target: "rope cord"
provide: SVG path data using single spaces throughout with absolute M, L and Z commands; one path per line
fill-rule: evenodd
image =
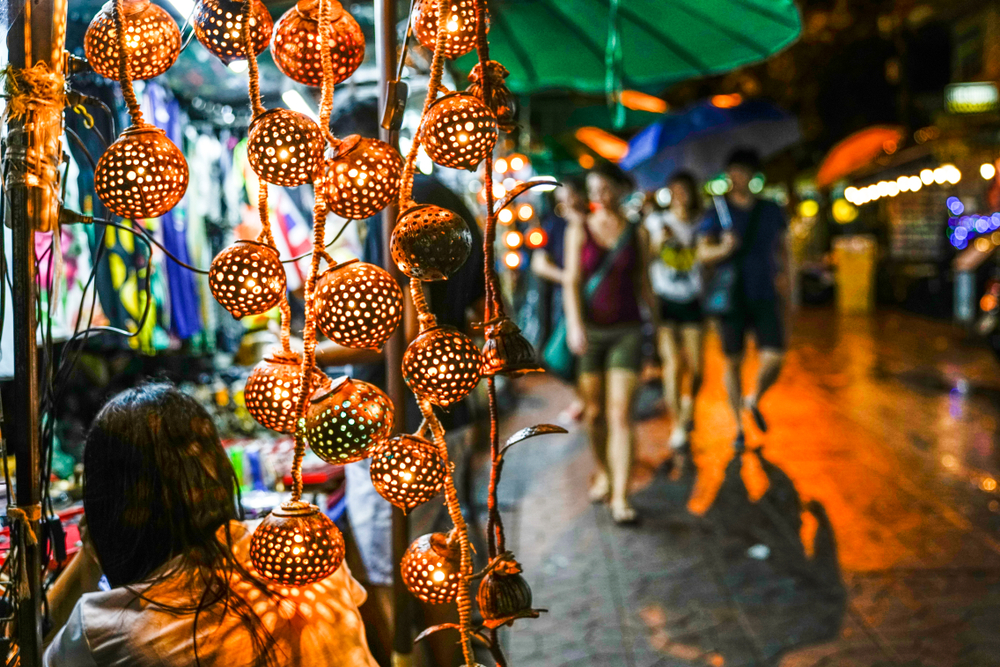
M 340 143 L 334 136 L 330 130 L 330 120 L 333 108 L 334 94 L 334 87 L 332 83 L 334 76 L 331 48 L 333 44 L 332 27 L 332 4 L 326 0 L 321 0 L 319 18 L 320 52 L 321 57 L 322 77 L 321 99 L 319 112 L 320 116 L 320 127 L 330 146 L 335 147 Z
M 125 32 L 127 25 L 124 17 L 123 0 L 115 0 L 113 15 L 119 50 L 119 65 L 118 69 L 119 81 L 123 97 L 128 109 L 129 115 L 133 126 L 141 126 L 145 125 L 144 119 L 141 112 L 139 103 L 135 95 L 132 83 L 127 49 Z
M 256 55 L 250 32 L 250 24 L 253 13 L 253 0 L 244 0 L 242 16 L 242 38 L 245 55 L 248 63 L 249 85 L 249 98 L 254 120 L 266 110 L 262 104 L 259 83 L 259 73 Z

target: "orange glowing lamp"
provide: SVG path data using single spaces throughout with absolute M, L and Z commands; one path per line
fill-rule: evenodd
M 529 231 L 525 236 L 525 245 L 531 249 L 536 249 L 544 247 L 548 240 L 546 232 L 540 228 L 536 228 Z

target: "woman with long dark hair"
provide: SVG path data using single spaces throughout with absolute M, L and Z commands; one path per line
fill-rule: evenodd
M 296 590 L 280 589 L 255 576 L 248 562 L 250 531 L 240 520 L 237 478 L 207 412 L 194 400 L 168 384 L 150 384 L 123 392 L 108 402 L 95 419 L 86 441 L 84 501 L 89 538 L 50 592 L 53 626 L 59 630 L 45 654 L 45 667 L 123 666 L 243 667 L 336 665 L 374 667 L 357 606 L 366 596 L 344 564 L 328 579 Z M 101 572 L 106 576 L 111 590 L 97 591 Z
M 632 410 L 642 358 L 642 305 L 655 320 L 646 264 L 648 239 L 645 229 L 627 219 L 620 203 L 632 186 L 626 175 L 612 164 L 590 171 L 587 180 L 588 194 L 595 211 L 569 226 L 566 238 L 564 284 L 564 304 L 569 348 L 578 356 L 578 391 L 584 402 L 584 419 L 597 464 L 589 495 L 593 502 L 608 501 L 615 523 L 628 523 L 636 520 L 636 513 L 627 499 L 634 447 Z

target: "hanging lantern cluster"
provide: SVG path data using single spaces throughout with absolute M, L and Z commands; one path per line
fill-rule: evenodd
M 254 241 L 241 240 L 222 251 L 214 258 L 209 271 L 209 284 L 214 298 L 237 319 L 250 315 L 261 315 L 278 305 L 286 292 L 286 275 L 276 250 L 271 246 Z
M 421 601 L 430 604 L 444 604 L 455 601 L 461 584 L 460 554 L 457 541 L 451 536 L 440 533 L 425 534 L 412 543 L 403 556 L 400 566 L 401 577 L 408 590 Z
M 322 186 L 324 200 L 332 212 L 347 219 L 364 219 L 375 215 L 397 196 L 403 168 L 403 159 L 394 148 L 380 140 L 352 135 L 345 138 L 338 147 L 336 155 L 325 164 Z
M 403 434 L 389 439 L 373 453 L 370 470 L 372 482 L 378 493 L 392 504 L 407 512 L 440 494 L 444 488 L 447 468 L 438 448 L 432 443 L 420 437 Z
M 444 58 L 456 58 L 469 52 L 476 46 L 477 36 L 476 8 L 474 0 L 451 0 L 446 3 L 450 10 L 445 27 L 445 42 L 442 53 Z M 438 36 L 439 14 L 436 0 L 417 0 L 414 9 L 414 33 L 421 44 L 430 50 L 435 51 Z
M 463 265 L 471 252 L 472 236 L 467 224 L 458 214 L 438 206 L 424 204 L 410 207 L 400 216 L 391 236 L 390 249 L 392 260 L 401 272 L 411 278 L 426 281 L 444 280 Z
M 383 268 L 367 263 L 352 261 L 331 268 L 324 272 L 317 281 L 315 292 L 316 325 L 327 338 L 341 345 L 352 348 L 380 350 L 401 322 L 403 310 L 403 294 L 397 282 Z
M 123 4 L 124 14 L 126 51 L 128 58 L 131 78 L 142 80 L 159 76 L 172 66 L 179 56 L 181 48 L 181 36 L 179 28 L 167 11 L 148 0 L 125 0 Z M 117 80 L 119 76 L 120 50 L 113 15 L 115 0 L 111 0 L 95 15 L 84 36 L 84 52 L 91 67 L 103 77 Z
M 294 400 L 301 384 L 301 356 L 296 353 L 283 353 L 279 352 L 261 361 L 249 375 L 244 390 L 244 402 L 249 413 L 258 423 L 267 428 L 281 433 L 292 434 L 296 427 Z
M 421 127 L 421 138 L 427 154 L 436 164 L 456 169 L 475 170 L 482 161 L 491 155 L 498 138 L 497 120 L 493 112 L 481 99 L 469 93 L 448 93 L 437 99 L 430 107 Z
M 425 330 L 412 341 L 405 351 L 402 364 L 403 377 L 406 383 L 417 396 L 425 398 L 435 405 L 446 407 L 463 399 L 473 390 L 480 380 L 482 365 L 480 350 L 470 338 L 453 327 L 442 325 Z
M 273 25 L 271 17 L 267 9 L 260 0 L 251 0 L 251 9 L 249 19 L 244 16 L 244 0 L 199 0 L 194 14 L 193 27 L 195 36 L 204 47 L 227 64 L 235 60 L 245 59 L 247 51 L 244 45 L 243 23 L 246 19 L 248 24 L 249 41 L 255 55 L 262 53 L 268 46 Z
M 275 27 L 271 45 L 272 56 L 277 67 L 286 76 L 304 85 L 319 87 L 322 83 L 321 39 L 319 33 L 319 0 L 300 0 L 280 18 Z M 333 84 L 342 83 L 363 63 L 365 48 L 364 35 L 357 21 L 335 0 L 330 0 L 332 34 L 328 48 L 332 60 Z
M 315 506 L 302 502 L 287 502 L 267 515 L 252 535 L 250 546 L 250 561 L 257 572 L 271 580 L 289 586 L 302 586 L 322 580 L 334 573 L 343 561 L 345 548 L 343 536 L 332 520 Z
M 391 433 L 394 417 L 394 408 L 390 400 L 380 389 L 369 383 L 345 377 L 318 389 L 311 399 L 305 417 L 305 435 L 310 447 L 319 458 L 332 464 L 344 464 L 365 459 Z
M 324 139 L 320 128 L 313 120 L 301 113 L 283 108 L 274 108 L 254 118 L 249 129 L 246 148 L 248 161 L 256 174 L 265 182 L 280 186 L 293 187 L 313 182 L 323 160 Z

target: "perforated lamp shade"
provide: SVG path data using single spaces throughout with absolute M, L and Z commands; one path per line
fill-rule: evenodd
M 331 464 L 344 464 L 364 459 L 388 436 L 392 429 L 394 418 L 394 408 L 390 400 L 380 389 L 369 383 L 344 377 L 316 390 L 307 408 L 305 419 L 305 433 L 309 446 L 318 457 Z
M 475 0 L 453 0 L 449 3 L 451 11 L 446 28 L 443 56 L 447 58 L 455 58 L 472 50 L 476 44 Z M 436 46 L 439 18 L 436 0 L 417 0 L 414 10 L 414 32 L 421 44 L 433 52 Z
M 391 236 L 390 250 L 393 263 L 407 276 L 425 281 L 444 280 L 464 264 L 470 254 L 472 245 L 472 235 L 465 220 L 457 214 L 441 207 L 426 204 L 409 207 L 399 218 Z
M 279 70 L 291 79 L 308 86 L 319 87 L 322 82 L 322 68 L 319 29 L 319 0 L 301 0 L 279 19 L 275 27 L 271 45 L 272 56 Z M 337 84 L 348 78 L 364 62 L 365 40 L 362 30 L 352 15 L 344 10 L 338 0 L 330 0 L 332 19 L 332 42 L 329 46 L 332 59 L 334 77 L 332 83 Z
M 283 108 L 275 108 L 265 112 L 253 120 L 249 129 L 247 143 L 247 158 L 254 172 L 265 182 L 281 186 L 292 187 L 312 182 L 321 166 L 323 158 L 324 140 L 320 128 L 313 120 L 301 113 Z
M 159 217 L 174 207 L 183 197 L 188 185 L 188 167 L 183 154 L 166 136 L 161 129 L 149 125 L 129 127 L 99 158 L 94 175 L 95 192 L 106 207 L 123 218 L 136 219 Z
M 266 358 L 256 365 L 248 377 L 244 390 L 244 403 L 251 416 L 264 427 L 278 432 L 290 434 L 294 433 L 296 425 L 295 400 L 301 381 L 301 356 L 293 352 L 278 352 Z
M 326 202 L 332 212 L 347 219 L 364 219 L 375 215 L 397 196 L 403 167 L 403 160 L 399 153 L 388 144 L 377 139 L 365 138 L 351 134 L 342 141 L 335 157 L 327 161 L 324 171 L 322 190 Z
M 204 47 L 227 64 L 235 60 L 245 59 L 245 50 L 243 34 L 243 0 L 199 0 L 194 14 L 193 25 L 195 35 Z M 250 39 L 255 56 L 267 49 L 273 25 L 273 21 L 267 9 L 260 0 L 252 0 L 253 4 L 249 21 Z
M 421 136 L 426 153 L 438 165 L 458 169 L 475 170 L 479 164 L 491 154 L 498 138 L 497 120 L 492 111 L 478 98 L 466 93 L 450 93 L 436 100 L 429 109 L 421 128 Z
M 334 342 L 347 347 L 380 350 L 398 326 L 402 318 L 403 304 L 403 293 L 396 280 L 383 269 L 372 264 L 354 261 L 330 268 L 321 275 L 316 284 L 314 310 L 316 314 L 316 323 L 322 333 Z
M 389 502 L 407 512 L 443 492 L 447 470 L 437 447 L 426 439 L 406 434 L 391 437 L 373 453 L 370 470 L 372 482 L 378 493 Z
M 344 540 L 340 531 L 332 521 L 315 506 L 302 502 L 287 502 L 267 515 L 252 535 L 250 546 L 250 559 L 254 569 L 263 576 L 278 583 L 290 586 L 302 586 L 322 580 L 334 573 L 343 561 L 345 550 Z
M 447 535 L 440 533 L 422 535 L 409 546 L 400 563 L 401 577 L 408 590 L 421 601 L 431 604 L 445 604 L 455 600 L 461 583 L 460 570 L 460 551 L 456 542 L 449 542 Z
M 181 48 L 181 36 L 179 28 L 167 11 L 147 0 L 126 0 L 123 4 L 127 54 L 131 78 L 139 80 L 153 78 L 163 73 L 172 66 L 179 56 Z M 119 44 L 113 16 L 114 4 L 113 0 L 104 5 L 91 22 L 84 36 L 84 52 L 89 63 L 96 72 L 105 78 L 117 80 L 119 76 Z
M 435 405 L 446 407 L 466 397 L 479 382 L 483 361 L 479 349 L 470 338 L 453 327 L 442 325 L 425 330 L 411 342 L 404 353 L 402 367 L 404 380 L 418 398 L 425 398 Z
M 286 275 L 275 248 L 253 241 L 241 240 L 216 255 L 209 270 L 209 284 L 214 298 L 236 318 L 263 314 L 278 304 L 286 291 Z

